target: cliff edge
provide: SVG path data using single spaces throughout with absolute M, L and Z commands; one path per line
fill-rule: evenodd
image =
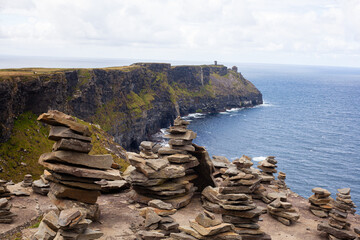
M 114 137 L 115 141 L 127 149 L 134 149 L 143 140 L 160 129 L 169 125 L 175 118 L 179 114 L 183 115 L 194 112 L 217 112 L 227 108 L 240 107 L 250 107 L 262 103 L 262 96 L 259 90 L 239 73 L 222 65 L 180 66 L 174 66 L 164 63 L 136 63 L 129 66 L 94 69 L 0 69 L 0 142 L 5 142 L 10 138 L 16 118 L 27 112 L 39 114 L 50 109 L 56 109 L 90 122 L 100 125 L 102 129 Z

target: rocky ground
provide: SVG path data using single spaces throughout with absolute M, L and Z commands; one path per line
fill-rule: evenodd
M 101 218 L 99 222 L 92 223 L 92 228 L 99 228 L 104 234 L 101 240 L 128 240 L 136 238 L 134 234 L 142 226 L 143 218 L 139 216 L 137 209 L 140 205 L 129 201 L 128 192 L 109 194 L 100 196 L 98 202 L 101 207 Z M 298 222 L 291 226 L 286 226 L 277 221 L 267 214 L 263 214 L 259 223 L 261 227 L 266 233 L 270 234 L 273 240 L 318 240 L 324 240 L 327 238 L 317 230 L 317 225 L 322 221 L 327 221 L 327 219 L 322 219 L 312 215 L 308 209 L 309 204 L 308 200 L 291 192 L 287 200 L 292 203 L 295 208 L 299 210 L 300 218 Z M 13 224 L 0 224 L 0 239 L 31 239 L 32 234 L 37 231 L 36 224 L 40 215 L 45 212 L 55 208 L 50 202 L 47 197 L 31 193 L 30 196 L 16 196 L 10 201 L 13 205 L 12 212 L 18 215 Z M 200 194 L 196 194 L 190 204 L 186 207 L 179 210 L 173 216 L 180 225 L 189 225 L 188 220 L 194 218 L 202 209 L 200 198 Z M 360 215 L 351 215 L 350 213 L 349 217 L 352 227 L 356 226 L 360 227 Z M 265 203 L 255 200 L 258 205 L 265 207 Z M 16 184 L 13 188 L 19 187 Z M 32 191 L 28 188 L 28 192 Z

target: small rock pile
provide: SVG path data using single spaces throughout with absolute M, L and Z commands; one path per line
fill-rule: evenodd
M 140 210 L 140 215 L 145 218 L 144 225 L 145 230 L 138 231 L 136 235 L 140 239 L 145 239 L 143 240 L 152 239 L 163 239 L 167 237 L 172 233 L 176 233 L 180 232 L 179 225 L 170 215 L 173 215 L 176 211 L 176 209 L 173 209 L 172 205 L 164 202 L 158 199 L 154 199 L 148 203 L 149 207 L 144 208 Z
M 286 179 L 286 174 L 283 172 L 279 171 L 278 174 L 278 180 L 273 182 L 275 183 L 274 184 L 280 189 L 288 189 L 288 188 L 285 181 Z
M 264 160 L 259 162 L 258 167 L 261 171 L 261 178 L 262 178 L 261 182 L 265 184 L 270 184 L 271 181 L 275 180 L 275 178 L 273 174 L 278 172 L 277 171 L 276 169 L 277 167 L 277 161 L 274 156 L 269 156 Z
M 221 240 L 230 239 L 234 240 L 238 239 L 241 240 L 242 238 L 238 233 L 237 235 L 235 228 L 232 224 L 228 223 L 224 223 L 221 218 L 221 216 L 217 216 L 214 214 L 205 210 L 204 212 L 199 213 L 195 219 L 189 220 L 190 226 L 191 227 L 181 226 L 178 228 L 183 232 L 179 233 L 172 233 L 170 236 L 174 239 L 181 240 L 204 239 L 212 239 Z
M 0 201 L 0 223 L 5 223 L 9 224 L 13 222 L 13 219 L 16 215 L 12 213 L 11 213 L 10 209 L 11 211 L 12 204 L 10 204 L 6 198 L 1 198 Z
M 224 174 L 229 167 L 231 163 L 226 157 L 222 156 L 212 156 L 212 162 L 214 166 L 215 170 L 213 174 L 214 179 L 215 177 L 215 182 L 219 185 L 224 181 L 225 177 L 223 174 Z
M 33 192 L 37 193 L 41 195 L 47 195 L 50 190 L 50 186 L 49 181 L 45 179 L 45 175 L 50 175 L 50 173 L 46 170 L 44 170 L 44 174 L 40 176 L 40 179 L 34 181 L 32 185 Z
M 39 116 L 38 120 L 47 124 L 51 125 L 49 139 L 56 141 L 53 147 L 53 152 L 42 154 L 39 159 L 39 163 L 47 169 L 44 173 L 45 180 L 49 181 L 50 189 L 48 196 L 53 203 L 60 211 L 59 220 L 59 226 L 57 234 L 61 236 L 65 239 L 87 239 L 85 235 L 91 230 L 86 230 L 90 219 L 94 220 L 98 219 L 100 213 L 98 204 L 96 204 L 97 199 L 100 194 L 101 185 L 94 183 L 102 179 L 117 180 L 121 179 L 119 171 L 111 168 L 113 161 L 111 155 L 88 155 L 92 147 L 91 142 L 91 133 L 86 125 L 78 123 L 70 116 L 55 110 L 52 110 Z M 51 229 L 44 220 L 42 226 L 38 231 L 36 237 L 41 233 L 48 234 L 47 230 Z M 41 235 L 35 239 L 42 239 Z M 65 222 L 61 220 L 64 215 Z
M 33 239 L 50 239 L 58 240 L 69 239 L 98 239 L 103 235 L 102 231 L 89 229 L 88 226 L 92 221 L 85 218 L 86 214 L 82 209 L 76 208 L 70 208 L 60 212 L 58 216 L 53 210 L 44 215 L 43 219 L 39 226 L 38 231 L 34 234 Z
M 333 202 L 333 200 L 330 196 L 331 194 L 328 190 L 318 187 L 312 189 L 313 195 L 309 197 L 310 206 L 309 208 L 312 213 L 316 216 L 319 217 L 324 218 L 328 217 L 330 212 L 333 208 L 331 202 Z
M 26 174 L 24 177 L 23 181 L 21 185 L 23 187 L 31 187 L 33 182 L 32 175 L 30 174 Z
M 190 201 L 194 193 L 197 189 L 191 181 L 198 177 L 193 168 L 199 165 L 198 159 L 190 153 L 196 150 L 191 141 L 196 137 L 196 133 L 186 128 L 189 122 L 178 117 L 174 122 L 174 126 L 169 128 L 169 134 L 164 137 L 169 138 L 170 147 L 160 147 L 155 154 L 153 147 L 154 143 L 146 141 L 142 142 L 140 146 L 140 153 L 127 152 L 130 163 L 135 169 L 130 168 L 125 172 L 130 172 L 126 178 L 132 184 L 133 188 L 132 198 L 137 202 L 146 204 L 153 199 L 159 199 L 171 204 L 177 209 L 186 206 Z
M 338 189 L 336 201 L 332 203 L 334 207 L 329 214 L 330 218 L 328 223 L 323 223 L 319 224 L 317 229 L 320 231 L 323 231 L 327 233 L 330 239 L 355 239 L 357 236 L 359 234 L 350 230 L 350 224 L 347 220 L 348 213 L 354 214 L 356 205 L 352 202 L 350 192 L 350 188 Z
M 220 188 L 220 192 L 225 194 L 232 193 L 242 193 L 249 194 L 255 199 L 260 199 L 268 204 L 271 200 L 267 198 L 267 193 L 264 187 L 261 183 L 262 179 L 260 176 L 260 171 L 252 167 L 253 163 L 248 156 L 243 155 L 241 158 L 236 159 L 230 164 L 228 169 L 225 171 L 224 175 L 225 179 L 222 183 Z
M 269 204 L 268 203 L 267 208 L 269 215 L 285 225 L 289 226 L 296 222 L 299 218 L 300 216 L 298 212 L 293 208 L 291 203 L 287 202 L 287 198 L 285 194 L 279 194 L 280 196 Z
M 221 192 L 219 187 L 213 188 L 209 186 L 202 191 L 202 197 L 203 207 L 207 210 L 214 213 L 221 214 L 224 222 L 233 224 L 237 233 L 241 236 L 243 240 L 251 239 L 256 240 L 260 239 L 263 240 L 267 239 L 271 239 L 269 235 L 265 234 L 257 223 L 261 214 L 262 214 L 262 209 L 258 207 L 254 204 L 250 195 L 242 193 L 227 193 Z
M 0 178 L 0 198 L 9 197 L 11 196 L 11 194 L 7 187 L 7 181 L 5 180 L 1 180 Z

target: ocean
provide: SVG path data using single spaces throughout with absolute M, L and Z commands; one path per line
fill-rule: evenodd
M 329 190 L 334 198 L 338 188 L 350 187 L 352 198 L 356 205 L 360 207 L 360 69 L 352 68 L 300 66 L 248 64 L 237 64 L 244 77 L 251 81 L 263 94 L 264 104 L 253 108 L 241 109 L 231 109 L 218 114 L 192 114 L 186 117 L 191 121 L 190 128 L 198 134 L 194 142 L 206 147 L 210 155 L 221 155 L 233 160 L 244 155 L 252 157 L 255 165 L 267 156 L 276 156 L 278 169 L 287 174 L 286 184 L 295 192 L 304 197 L 308 197 L 312 194 L 311 189 L 315 187 L 322 187 Z
M 350 187 L 353 201 L 360 207 L 360 69 L 358 68 L 254 64 L 223 63 L 229 67 L 236 65 L 245 78 L 253 82 L 263 95 L 264 104 L 253 108 L 241 109 L 229 109 L 224 112 L 216 114 L 192 114 L 186 117 L 191 121 L 190 128 L 198 133 L 195 143 L 206 147 L 211 155 L 223 155 L 232 160 L 243 155 L 247 155 L 253 158 L 254 166 L 267 156 L 274 155 L 278 161 L 278 170 L 285 172 L 287 176 L 286 183 L 295 192 L 305 197 L 312 195 L 311 189 L 315 187 L 322 187 L 331 191 L 334 198 L 337 188 Z M 0 68 L 33 67 L 56 67 L 73 68 L 82 67 L 91 68 L 126 65 L 145 60 L 125 59 L 51 58 L 45 57 L 22 57 L 0 56 Z M 212 62 L 168 61 L 151 60 L 151 62 L 169 62 L 174 65 L 187 64 L 212 64 Z

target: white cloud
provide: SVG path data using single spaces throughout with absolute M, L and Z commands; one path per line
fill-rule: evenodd
M 308 60 L 313 58 L 314 64 L 327 64 L 331 55 L 333 59 L 359 57 L 360 51 L 360 0 L 339 1 L 317 0 L 296 0 L 292 1 L 282 0 L 273 1 L 261 0 L 175 0 L 124 0 L 120 1 L 112 0 L 101 1 L 89 0 L 0 0 L 0 52 L 7 54 L 19 54 L 20 50 L 26 55 L 63 55 L 70 56 L 142 58 L 163 59 L 189 58 L 199 60 L 216 58 L 225 60 L 245 62 L 249 60 L 261 62 L 266 58 L 274 62 L 309 63 L 302 60 L 306 55 Z

